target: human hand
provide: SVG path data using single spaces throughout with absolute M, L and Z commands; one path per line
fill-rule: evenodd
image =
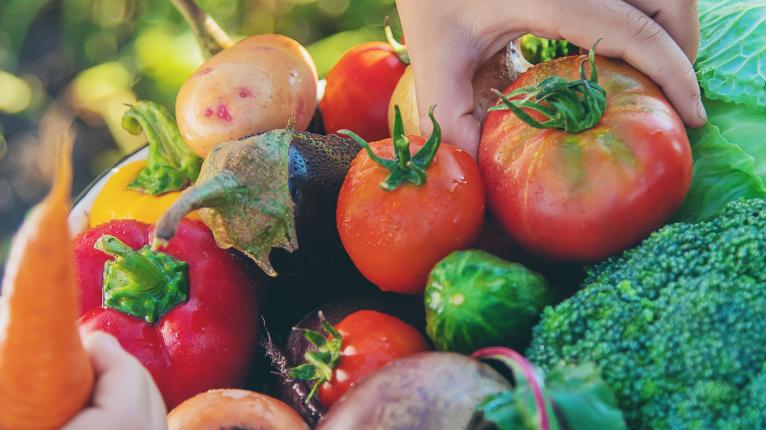
M 706 116 L 693 66 L 699 43 L 699 27 L 696 0 L 473 0 L 397 0 L 398 7 L 410 57 L 414 70 L 421 129 L 425 136 L 431 132 L 431 122 L 427 117 L 429 105 L 437 105 L 436 115 L 442 127 L 445 141 L 459 146 L 475 157 L 480 139 L 480 126 L 474 115 L 472 79 L 478 67 L 514 39 L 528 33 L 552 39 L 566 39 L 581 47 L 591 47 L 599 38 L 603 39 L 598 46 L 598 54 L 621 58 L 646 74 L 659 84 L 687 125 L 697 127 L 706 123 Z
M 115 338 L 105 333 L 93 332 L 85 336 L 84 343 L 96 373 L 96 383 L 91 406 L 82 411 L 65 426 L 62 430 L 157 430 L 166 429 L 166 409 L 161 396 L 148 371 L 141 365 L 139 361 L 123 349 Z

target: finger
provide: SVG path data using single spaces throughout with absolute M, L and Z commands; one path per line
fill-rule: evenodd
M 465 51 L 455 47 L 453 43 L 442 43 L 425 52 L 416 52 L 411 55 L 413 64 L 421 132 L 426 136 L 432 132 L 432 124 L 428 114 L 429 106 L 436 106 L 435 115 L 442 128 L 444 142 L 460 147 L 475 158 L 477 153 L 480 133 L 480 126 L 474 115 L 473 90 L 471 81 L 474 71 L 471 65 L 474 61 L 454 55 Z
M 625 0 L 648 16 L 654 19 L 661 26 L 665 29 L 681 48 L 692 62 L 695 60 L 699 46 L 699 24 L 697 0 L 675 0 L 671 1 L 663 0 Z
M 549 2 L 537 2 L 536 13 L 549 13 L 560 37 L 571 41 L 580 47 L 590 47 L 598 39 L 603 38 L 598 48 L 599 54 L 623 59 L 646 74 L 659 85 L 687 125 L 694 127 L 702 126 L 706 121 L 705 110 L 700 97 L 700 90 L 692 64 L 686 55 L 663 28 L 644 13 L 630 5 L 621 1 L 605 0 L 581 0 L 577 2 L 564 1 L 556 2 L 557 7 L 552 7 Z M 530 20 L 528 25 L 536 33 L 534 20 Z M 582 22 L 596 22 L 600 25 L 582 25 Z
M 138 422 L 143 423 L 142 428 L 164 428 L 166 409 L 160 393 L 151 376 L 138 360 L 122 348 L 115 338 L 103 332 L 94 332 L 87 335 L 84 342 L 97 375 L 97 381 L 93 399 L 94 406 L 81 414 L 83 420 L 102 422 L 101 411 L 112 417 L 122 417 L 127 425 Z

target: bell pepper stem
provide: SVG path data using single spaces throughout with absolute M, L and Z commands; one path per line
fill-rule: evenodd
M 149 152 L 147 158 L 146 165 L 128 187 L 152 195 L 157 195 L 182 189 L 194 182 L 198 176 L 203 160 L 194 153 L 186 144 L 180 134 L 175 121 L 163 106 L 148 101 L 142 100 L 130 106 L 129 110 L 122 116 L 122 127 L 132 134 L 137 135 L 142 132 L 146 135 L 149 145 Z
M 156 224 L 152 245 L 152 249 L 156 250 L 163 246 L 175 235 L 178 224 L 185 215 L 194 210 L 215 205 L 219 205 L 226 202 L 234 202 L 243 193 L 247 193 L 247 189 L 240 183 L 232 172 L 226 171 L 221 172 L 185 190 L 160 219 Z
M 175 306 L 188 298 L 188 282 L 186 274 L 187 264 L 166 254 L 150 250 L 147 246 L 136 251 L 112 235 L 103 235 L 93 247 L 115 258 L 104 265 L 103 286 L 104 305 L 129 315 L 143 319 L 149 323 L 153 323 Z
M 205 56 L 209 57 L 233 45 L 234 41 L 230 37 L 213 18 L 200 8 L 194 0 L 171 0 L 171 2 L 184 18 L 194 34 Z

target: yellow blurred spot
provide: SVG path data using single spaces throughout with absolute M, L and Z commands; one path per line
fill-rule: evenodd
M 318 0 L 318 5 L 321 10 L 328 15 L 332 16 L 336 16 L 340 15 L 345 12 L 349 5 L 350 1 L 348 0 Z
M 70 95 L 71 103 L 77 113 L 82 119 L 91 124 L 105 123 L 114 137 L 119 147 L 125 152 L 130 151 L 145 143 L 145 137 L 132 135 L 123 129 L 121 125 L 121 117 L 127 109 L 126 105 L 135 102 L 137 98 L 131 88 L 133 78 L 129 71 L 121 64 L 117 62 L 106 62 L 81 72 L 73 81 L 70 88 Z
M 0 99 L 0 111 L 11 114 L 22 112 L 29 106 L 32 98 L 32 92 L 29 84 L 22 79 L 6 71 L 0 70 Z

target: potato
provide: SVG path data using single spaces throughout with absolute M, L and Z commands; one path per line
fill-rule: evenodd
M 473 414 L 476 405 L 488 395 L 511 389 L 510 383 L 489 366 L 463 355 L 444 352 L 425 352 L 394 361 L 354 386 L 333 406 L 319 425 L 318 430 L 360 430 L 365 429 L 388 430 L 428 430 L 465 429 Z
M 189 146 L 203 158 L 217 144 L 238 139 L 254 133 L 285 127 L 294 114 L 296 130 L 305 130 L 314 114 L 317 102 L 317 73 L 313 62 L 305 48 L 297 42 L 285 36 L 270 34 L 249 37 L 215 55 L 197 69 L 180 89 L 176 101 L 176 116 L 181 134 Z

